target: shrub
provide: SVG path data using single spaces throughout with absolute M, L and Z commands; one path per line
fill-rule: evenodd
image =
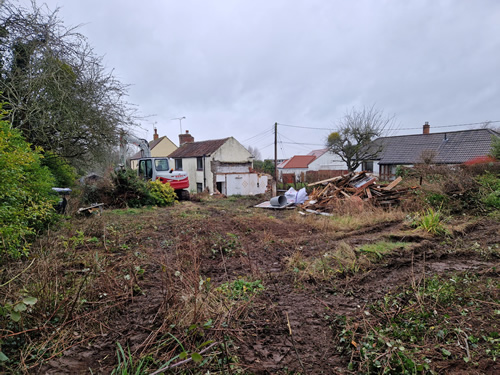
M 150 194 L 147 183 L 136 175 L 136 171 L 128 169 L 124 170 L 119 170 L 111 176 L 114 185 L 114 189 L 113 193 L 114 197 L 114 206 L 121 207 L 139 207 L 150 204 L 154 204 L 153 199 Z
M 477 180 L 481 187 L 481 200 L 484 205 L 486 209 L 500 209 L 500 180 L 499 176 L 492 173 L 487 172 L 481 176 L 477 177 Z
M 163 183 L 158 180 L 154 181 L 150 181 L 148 185 L 150 195 L 151 195 L 152 199 L 157 206 L 165 206 L 172 205 L 177 198 L 177 196 L 174 190 L 169 183 Z
M 0 121 L 0 257 L 8 256 L 17 258 L 28 252 L 30 241 L 34 235 L 45 228 L 55 217 L 53 206 L 57 201 L 57 197 L 51 195 L 51 189 L 54 185 L 54 179 L 49 170 L 41 165 L 40 149 L 32 150 L 19 131 L 10 128 L 10 124 L 4 121 Z

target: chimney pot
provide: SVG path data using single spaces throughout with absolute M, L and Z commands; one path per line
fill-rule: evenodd
M 429 134 L 430 132 L 430 126 L 428 122 L 424 122 L 426 123 L 423 126 L 423 134 Z
M 157 140 L 159 137 L 159 136 L 157 132 L 157 128 L 155 126 L 154 131 L 153 140 Z

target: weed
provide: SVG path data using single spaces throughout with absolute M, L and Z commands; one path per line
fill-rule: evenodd
M 416 227 L 417 229 L 421 229 L 425 231 L 434 235 L 443 235 L 448 234 L 448 231 L 443 224 L 442 219 L 442 215 L 440 210 L 435 210 L 432 208 L 428 208 L 425 212 L 416 215 L 413 219 L 412 226 Z
M 145 373 L 148 365 L 152 361 L 150 357 L 146 357 L 135 361 L 128 347 L 126 353 L 123 348 L 119 342 L 117 342 L 117 348 L 116 352 L 118 364 L 111 372 L 111 375 L 140 375 Z
M 230 256 L 234 255 L 234 252 L 241 247 L 239 240 L 238 235 L 231 233 L 226 233 L 226 235 L 223 235 L 217 232 L 212 240 L 211 250 L 214 257 L 222 251 L 226 256 Z
M 224 283 L 215 289 L 215 292 L 219 293 L 225 296 L 230 299 L 235 300 L 247 300 L 251 297 L 257 294 L 265 289 L 260 280 L 251 281 L 247 281 L 243 278 L 239 278 L 231 282 Z

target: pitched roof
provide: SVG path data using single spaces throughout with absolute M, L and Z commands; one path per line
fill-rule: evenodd
M 281 167 L 279 167 L 284 169 L 299 168 L 307 168 L 310 163 L 317 158 L 313 155 L 296 155 L 291 158 Z
M 492 136 L 500 136 L 500 134 L 490 129 L 475 129 L 470 130 L 450 132 L 384 137 L 376 139 L 373 143 L 374 146 L 382 145 L 383 149 L 379 156 L 379 164 L 414 164 L 423 162 L 422 157 L 425 156 L 431 157 L 433 163 L 442 164 L 459 164 L 476 157 L 486 155 L 491 151 Z
M 179 158 L 198 157 L 207 156 L 218 150 L 229 138 L 225 138 L 223 139 L 202 141 L 198 142 L 194 142 L 186 143 L 182 144 L 179 148 L 169 155 L 168 157 L 173 158 Z
M 313 155 L 317 158 L 318 158 L 324 154 L 328 151 L 328 148 L 323 148 L 325 149 L 320 149 L 311 151 L 308 155 Z

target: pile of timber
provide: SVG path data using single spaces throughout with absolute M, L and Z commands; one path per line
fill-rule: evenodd
M 408 193 L 412 188 L 404 188 L 396 189 L 396 187 L 402 180 L 401 176 L 389 184 L 381 184 L 377 183 L 376 178 L 365 172 L 351 173 L 310 184 L 307 186 L 317 186 L 309 195 L 309 200 L 302 205 L 303 208 L 321 212 L 332 211 L 340 199 L 347 199 L 370 202 L 374 205 L 381 206 L 390 206 L 397 205 Z

